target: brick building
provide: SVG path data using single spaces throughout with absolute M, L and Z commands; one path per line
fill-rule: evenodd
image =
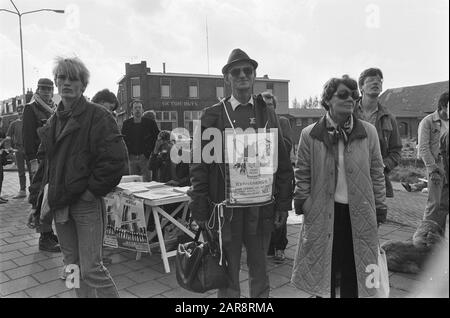
M 119 80 L 118 97 L 120 105 L 119 112 L 119 123 L 131 116 L 130 102 L 134 99 L 141 99 L 145 110 L 153 109 L 156 113 L 156 120 L 160 129 L 171 130 L 177 127 L 184 127 L 192 132 L 192 121 L 200 118 L 202 109 L 217 103 L 222 97 L 230 95 L 230 88 L 226 86 L 222 75 L 212 75 L 177 73 L 166 73 L 164 64 L 162 72 L 152 72 L 144 60 L 139 64 L 125 64 L 125 75 Z M 271 79 L 266 75 L 256 79 L 254 89 L 255 95 L 264 91 L 270 91 L 278 97 L 277 113 L 288 113 L 289 100 L 288 87 L 289 80 Z

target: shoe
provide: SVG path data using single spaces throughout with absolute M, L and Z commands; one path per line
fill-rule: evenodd
M 285 258 L 286 258 L 283 250 L 275 250 L 275 255 L 273 259 L 276 261 L 280 261 L 281 262 L 285 260 Z
M 407 192 L 411 192 L 412 190 L 410 185 L 408 184 L 410 183 L 405 182 L 401 182 L 402 186 L 404 187 Z
M 9 200 L 3 197 L 0 197 L 0 204 L 3 203 L 7 203 L 8 201 Z
M 44 236 L 42 233 L 41 236 L 39 239 L 39 250 L 55 253 L 60 253 L 61 251 L 61 249 L 58 243 L 53 239 L 51 235 L 48 234 Z
M 18 199 L 27 197 L 26 191 L 24 190 L 20 190 L 17 195 L 12 198 L 14 199 Z

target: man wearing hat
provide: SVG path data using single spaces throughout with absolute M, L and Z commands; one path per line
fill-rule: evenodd
M 30 162 L 30 179 L 32 180 L 37 171 L 38 163 L 42 158 L 37 158 L 37 153 L 40 142 L 39 132 L 43 126 L 54 112 L 55 106 L 53 99 L 54 82 L 47 78 L 41 78 L 38 82 L 36 93 L 33 96 L 30 103 L 25 106 L 23 113 L 23 126 L 22 130 L 23 146 L 26 160 Z M 44 251 L 53 252 L 61 252 L 57 237 L 53 232 L 51 224 L 46 224 L 42 223 L 36 228 L 41 234 L 39 240 L 39 249 Z M 30 220 L 37 206 L 32 206 L 32 211 L 29 217 Z M 29 202 L 35 202 L 38 200 L 33 200 L 30 195 Z M 31 184 L 30 188 L 35 187 L 39 187 L 39 185 Z M 30 190 L 30 194 L 36 192 Z
M 240 283 L 239 276 L 242 245 L 246 247 L 249 272 L 249 289 L 250 297 L 255 298 L 268 297 L 270 289 L 266 266 L 266 256 L 274 224 L 282 224 L 286 222 L 288 212 L 291 208 L 293 170 L 280 132 L 274 142 L 278 144 L 274 155 L 277 157 L 277 166 L 273 175 L 272 194 L 268 202 L 256 202 L 243 207 L 230 204 L 225 193 L 230 184 L 225 182 L 225 173 L 232 163 L 226 164 L 223 156 L 212 162 L 203 158 L 200 163 L 196 163 L 191 166 L 191 177 L 192 187 L 188 194 L 192 197 L 191 208 L 193 220 L 200 228 L 204 229 L 213 227 L 212 232 L 214 237 L 218 240 L 223 262 L 227 266 L 228 286 L 218 290 L 218 298 L 240 298 Z M 261 95 L 253 95 L 253 89 L 258 63 L 252 59 L 243 51 L 239 49 L 234 49 L 222 71 L 226 85 L 231 88 L 231 95 L 217 104 L 205 109 L 201 118 L 201 127 L 203 131 L 209 128 L 216 128 L 223 133 L 226 128 L 247 130 L 247 128 L 260 129 L 281 129 L 273 108 L 267 106 Z M 202 141 L 202 154 L 203 148 L 214 139 Z M 194 145 L 194 152 L 200 151 Z M 224 154 L 224 144 L 221 153 Z

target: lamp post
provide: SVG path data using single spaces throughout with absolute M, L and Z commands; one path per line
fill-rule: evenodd
M 0 9 L 0 12 L 3 11 L 11 13 L 17 15 L 19 19 L 20 41 L 21 60 L 22 78 L 23 103 L 24 106 L 26 104 L 25 87 L 24 68 L 23 55 L 23 51 L 22 30 L 22 24 L 21 20 L 23 15 L 28 14 L 44 11 L 49 11 L 57 13 L 61 13 L 64 14 L 65 10 L 47 9 L 41 9 L 24 12 L 20 12 L 12 0 L 10 0 L 16 11 L 16 12 L 10 10 L 4 9 Z

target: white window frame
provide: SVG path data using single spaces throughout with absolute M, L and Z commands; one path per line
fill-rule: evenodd
M 140 99 L 141 97 L 141 84 L 140 77 L 132 77 L 130 80 L 131 90 L 131 94 L 133 99 Z M 138 84 L 132 82 L 137 80 L 138 82 Z M 139 90 L 135 93 L 135 89 Z

